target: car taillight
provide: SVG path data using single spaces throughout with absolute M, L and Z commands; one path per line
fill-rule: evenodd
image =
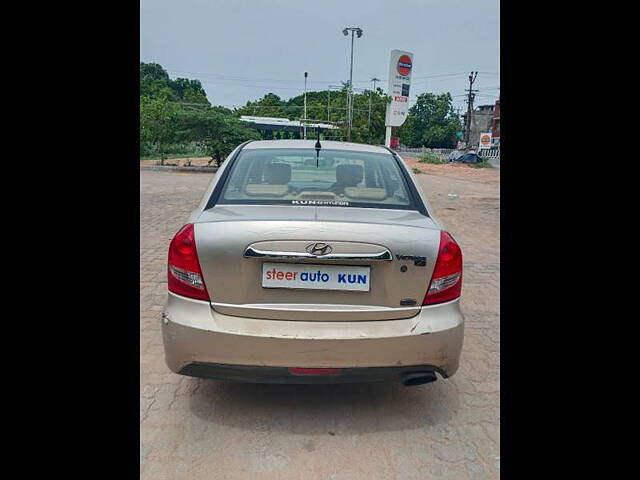
M 423 305 L 429 305 L 446 302 L 461 296 L 463 266 L 461 249 L 450 234 L 441 230 L 439 252 L 429 288 L 423 301 Z
M 169 248 L 168 263 L 168 288 L 171 292 L 188 297 L 201 300 L 209 300 L 209 295 L 206 288 L 200 267 L 196 248 L 193 224 L 187 224 L 179 230 L 172 240 Z

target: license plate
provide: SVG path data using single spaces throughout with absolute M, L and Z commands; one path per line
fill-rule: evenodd
M 306 289 L 351 291 L 370 291 L 370 266 L 313 265 L 309 264 L 292 264 L 272 263 L 264 262 L 262 273 L 262 286 L 266 288 L 283 288 Z

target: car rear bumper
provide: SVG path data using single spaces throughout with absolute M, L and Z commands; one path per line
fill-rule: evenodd
M 277 367 L 233 365 L 228 365 L 209 363 L 195 362 L 187 365 L 178 372 L 183 375 L 204 378 L 222 379 L 253 383 L 313 384 L 342 383 L 367 382 L 396 379 L 403 382 L 412 373 L 414 377 L 431 373 L 434 381 L 436 372 L 444 377 L 448 376 L 443 371 L 431 365 L 402 367 L 373 367 L 336 369 L 336 372 L 307 373 L 296 373 L 285 367 Z
M 408 319 L 346 322 L 334 321 L 328 322 L 255 319 L 225 315 L 215 311 L 208 302 L 187 299 L 169 292 L 167 304 L 162 316 L 162 328 L 167 366 L 174 372 L 194 376 L 252 381 L 268 381 L 296 383 L 311 383 L 367 380 L 396 376 L 413 371 L 436 371 L 446 378 L 457 372 L 463 340 L 464 320 L 459 307 L 459 299 L 448 303 L 420 308 L 420 314 Z M 320 368 L 342 368 L 340 375 L 329 375 L 324 379 L 301 378 L 289 374 L 287 367 Z

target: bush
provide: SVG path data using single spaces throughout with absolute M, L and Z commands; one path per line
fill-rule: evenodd
M 153 145 L 149 142 L 140 142 L 140 157 L 147 157 L 152 155 L 155 153 L 153 147 Z
M 429 149 L 423 148 L 421 154 L 417 157 L 419 158 L 419 162 L 423 163 L 436 164 L 442 164 L 443 162 L 440 156 Z
M 421 170 L 415 167 L 413 167 L 413 173 L 416 174 L 421 174 L 422 172 Z
M 192 157 L 203 157 L 207 156 L 206 150 L 195 142 L 190 142 L 186 143 L 177 143 L 169 144 L 164 147 L 164 151 L 165 157 L 183 158 Z M 140 159 L 161 159 L 161 154 L 158 149 L 158 146 L 150 142 L 140 142 Z
M 189 143 L 179 143 L 170 145 L 167 147 L 167 151 L 172 154 L 190 154 L 194 156 L 204 156 L 205 154 L 204 150 L 198 147 L 198 146 L 194 141 Z

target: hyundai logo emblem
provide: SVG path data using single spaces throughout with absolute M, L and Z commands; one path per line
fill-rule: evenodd
M 318 242 L 310 244 L 306 247 L 306 251 L 312 255 L 321 256 L 326 255 L 332 252 L 332 247 L 326 243 Z

